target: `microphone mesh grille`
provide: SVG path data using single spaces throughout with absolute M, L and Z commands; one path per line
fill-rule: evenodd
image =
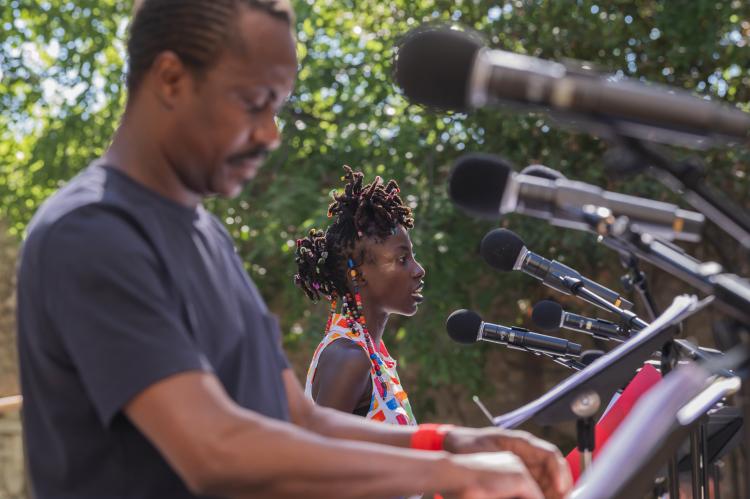
M 418 28 L 407 33 L 398 45 L 394 60 L 394 74 L 397 85 L 401 88 L 406 96 L 417 103 L 436 108 L 452 110 L 464 110 L 467 106 L 468 85 L 476 52 L 484 45 L 480 35 L 470 31 L 461 31 L 443 26 L 429 26 Z

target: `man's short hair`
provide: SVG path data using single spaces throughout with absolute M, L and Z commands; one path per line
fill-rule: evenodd
M 289 0 L 135 0 L 135 16 L 130 29 L 130 36 L 128 42 L 128 69 L 127 86 L 130 93 L 134 93 L 146 73 L 160 52 L 171 51 L 178 55 L 184 64 L 197 73 L 203 72 L 211 67 L 218 59 L 219 54 L 237 38 L 237 31 L 234 24 L 238 16 L 238 9 L 242 6 L 260 10 L 287 22 L 292 29 L 296 20 Z

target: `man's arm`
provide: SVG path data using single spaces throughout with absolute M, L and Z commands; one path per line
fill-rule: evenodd
M 371 443 L 327 438 L 291 424 L 267 418 L 239 407 L 230 399 L 217 379 L 209 373 L 195 371 L 171 376 L 148 387 L 126 405 L 125 414 L 157 448 L 195 494 L 237 497 L 324 497 L 328 498 L 383 497 L 417 494 L 423 492 L 442 492 L 464 498 L 542 498 L 541 493 L 521 462 L 511 454 L 479 455 L 481 459 L 438 452 L 415 451 Z M 291 410 L 298 413 L 300 400 L 294 399 Z M 287 370 L 285 380 L 292 374 Z
M 525 432 L 503 430 L 495 428 L 476 429 L 468 428 L 455 428 L 447 433 L 444 444 L 446 451 L 461 454 L 483 452 L 509 451 L 514 453 L 521 459 L 545 494 L 549 498 L 563 497 L 572 488 L 572 478 L 566 462 L 556 447 Z M 400 447 L 409 447 L 412 433 L 416 431 L 415 427 L 391 425 L 384 424 L 316 405 L 306 399 L 298 381 L 290 369 L 283 373 L 291 415 L 294 422 L 319 434 L 332 437 L 380 443 Z

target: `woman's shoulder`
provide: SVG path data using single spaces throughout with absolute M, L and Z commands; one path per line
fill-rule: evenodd
M 369 386 L 370 381 L 371 361 L 366 351 L 356 342 L 345 339 L 341 339 L 327 345 L 320 354 L 317 364 L 315 380 L 319 386 L 325 386 L 328 393 L 354 393 L 359 394 Z
M 370 362 L 367 352 L 360 342 L 346 336 L 340 336 L 337 340 L 329 343 L 325 346 L 320 355 L 319 363 L 334 363 L 338 365 L 347 364 L 352 364 L 353 367 L 358 365 L 369 370 Z

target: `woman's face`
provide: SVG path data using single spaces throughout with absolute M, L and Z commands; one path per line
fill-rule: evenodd
M 416 313 L 418 306 L 424 299 L 421 293 L 425 272 L 423 267 L 416 261 L 411 241 L 406 229 L 399 225 L 394 234 L 381 241 L 370 238 L 364 239 L 357 248 L 364 251 L 364 257 L 358 269 L 365 283 L 359 287 L 363 302 L 372 310 L 411 316 Z M 354 254 L 362 254 L 359 250 Z

